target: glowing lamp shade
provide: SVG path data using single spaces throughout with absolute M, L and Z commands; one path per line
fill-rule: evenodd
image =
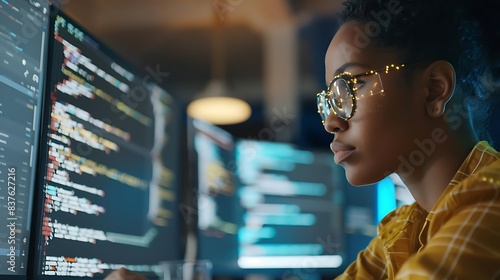
M 251 114 L 251 108 L 247 103 L 239 99 L 231 97 L 206 97 L 195 100 L 189 104 L 187 111 L 188 115 L 194 118 L 200 119 L 218 125 L 223 125 L 240 123 L 248 119 Z
M 199 119 L 218 125 L 225 125 L 241 123 L 248 119 L 251 115 L 251 108 L 249 104 L 240 99 L 228 96 L 224 83 L 221 81 L 216 80 L 210 82 L 203 95 L 199 98 L 192 101 L 187 108 L 187 114 L 191 117 Z

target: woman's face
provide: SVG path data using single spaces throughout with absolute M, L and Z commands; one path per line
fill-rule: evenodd
M 339 118 L 332 112 L 325 122 L 325 129 L 335 135 L 331 147 L 335 155 L 335 161 L 345 168 L 348 181 L 353 185 L 363 185 L 375 183 L 398 169 L 411 152 L 417 148 L 415 141 L 426 135 L 423 125 L 426 117 L 422 89 L 418 80 L 418 75 L 414 74 L 410 77 L 404 75 L 405 70 L 396 70 L 380 74 L 380 80 L 375 75 L 365 78 L 371 81 L 382 80 L 383 92 L 361 97 L 356 101 L 357 109 L 354 115 L 348 121 Z M 399 65 L 407 62 L 398 60 L 398 53 L 389 49 L 382 49 L 371 46 L 359 47 L 359 37 L 357 32 L 364 30 L 364 24 L 357 22 L 350 22 L 343 24 L 332 40 L 328 49 L 325 60 L 327 85 L 340 72 L 349 72 L 354 75 L 371 70 L 380 69 L 392 64 Z M 358 93 L 362 93 L 362 86 Z

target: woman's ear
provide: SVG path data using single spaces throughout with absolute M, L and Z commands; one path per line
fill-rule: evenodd
M 455 90 L 456 74 L 452 65 L 448 62 L 443 60 L 432 62 L 425 70 L 425 77 L 427 81 L 426 85 L 427 87 L 427 95 L 425 101 L 427 115 L 433 118 L 437 118 L 442 116 L 446 108 L 446 105 L 453 95 Z

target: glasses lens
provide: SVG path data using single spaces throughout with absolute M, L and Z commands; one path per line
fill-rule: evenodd
M 326 95 L 325 91 L 322 92 L 317 94 L 317 101 L 318 113 L 319 113 L 321 117 L 324 123 L 329 114 L 330 109 L 326 98 L 325 95 Z
M 334 110 L 339 117 L 346 119 L 350 118 L 353 110 L 353 98 L 346 80 L 341 78 L 334 80 L 330 88 L 331 92 L 332 92 L 330 101 L 333 106 Z

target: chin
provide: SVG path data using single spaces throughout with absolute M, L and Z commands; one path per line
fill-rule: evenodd
M 385 176 L 381 174 L 375 173 L 373 171 L 369 172 L 361 170 L 360 169 L 342 165 L 344 167 L 347 181 L 353 186 L 363 186 L 375 184 L 385 178 Z

